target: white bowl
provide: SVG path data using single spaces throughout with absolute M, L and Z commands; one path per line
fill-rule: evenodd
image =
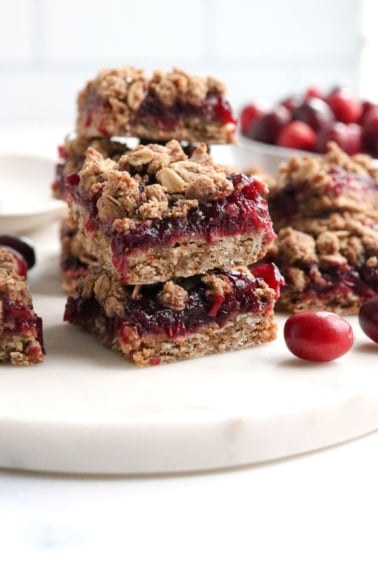
M 0 223 L 1 233 L 11 233 L 28 232 L 42 227 L 64 214 L 66 207 L 64 202 L 54 199 L 51 194 L 51 185 L 54 175 L 54 162 L 48 158 L 17 154 L 10 155 L 0 155 Z
M 298 150 L 271 145 L 255 141 L 239 135 L 238 138 L 238 144 L 233 147 L 233 161 L 238 169 L 245 169 L 256 165 L 260 167 L 266 172 L 275 176 L 281 163 L 286 162 L 292 155 L 302 155 L 311 153 Z

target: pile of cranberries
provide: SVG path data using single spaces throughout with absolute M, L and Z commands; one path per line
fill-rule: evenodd
M 324 92 L 317 87 L 313 86 L 300 95 L 293 95 L 282 100 L 271 109 L 265 102 L 255 102 L 247 105 L 242 109 L 240 117 L 240 128 L 243 135 L 251 139 L 268 144 L 320 153 L 324 153 L 328 142 L 334 141 L 347 153 L 351 155 L 361 152 L 367 153 L 374 157 L 378 157 L 378 103 L 360 99 L 358 95 L 350 88 L 345 86 L 337 86 L 328 92 Z
M 26 277 L 28 269 L 32 268 L 35 264 L 36 259 L 34 247 L 29 239 L 25 237 L 21 237 L 13 235 L 0 235 L 0 246 L 6 248 L 12 255 L 15 261 L 16 261 L 17 271 L 20 275 Z
M 334 313 L 326 311 L 305 311 L 291 315 L 286 321 L 284 327 L 284 339 L 289 350 L 299 358 L 311 361 L 324 362 L 333 360 L 347 353 L 353 347 L 354 339 L 352 327 L 346 319 Z M 363 302 L 359 312 L 358 318 L 362 331 L 373 341 L 378 343 L 378 295 Z

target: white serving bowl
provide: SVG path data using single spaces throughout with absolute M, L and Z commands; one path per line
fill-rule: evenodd
M 256 165 L 260 167 L 266 172 L 274 176 L 276 175 L 280 164 L 287 161 L 292 155 L 302 155 L 311 153 L 293 149 L 276 146 L 255 141 L 238 134 L 238 144 L 232 148 L 233 158 L 233 163 L 241 170 L 249 168 Z

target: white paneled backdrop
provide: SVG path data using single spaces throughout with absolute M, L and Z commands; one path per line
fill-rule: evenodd
M 358 89 L 361 43 L 360 0 L 164 0 L 21 0 L 0 0 L 0 126 L 61 127 L 71 128 L 74 122 L 76 93 L 100 68 L 131 64 L 152 70 L 158 67 L 166 69 L 176 65 L 194 73 L 215 75 L 227 83 L 232 104 L 237 110 L 246 100 L 264 97 L 271 101 L 314 82 L 324 88 L 339 83 L 346 83 Z

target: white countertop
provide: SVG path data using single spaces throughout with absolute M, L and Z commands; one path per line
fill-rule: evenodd
M 70 568 L 153 569 L 252 569 L 317 569 L 369 570 L 378 568 L 376 541 L 378 502 L 378 432 L 346 444 L 293 459 L 236 470 L 188 476 L 152 477 L 81 478 L 6 472 L 0 472 L 0 518 L 1 558 L 9 561 L 6 566 L 7 570 L 31 568 L 60 570 Z
M 239 469 L 200 474 L 160 477 L 80 477 L 17 472 L 0 470 L 0 536 L 2 567 L 7 570 L 34 569 L 98 568 L 144 570 L 159 568 L 180 570 L 193 569 L 288 569 L 292 570 L 347 569 L 369 570 L 378 568 L 378 555 L 376 547 L 378 500 L 378 431 L 351 442 L 295 458 Z M 0 142 L 0 152 L 26 151 L 33 143 L 33 151 L 54 156 L 54 149 L 64 129 L 47 133 L 30 133 L 20 139 L 20 133 L 3 133 Z

